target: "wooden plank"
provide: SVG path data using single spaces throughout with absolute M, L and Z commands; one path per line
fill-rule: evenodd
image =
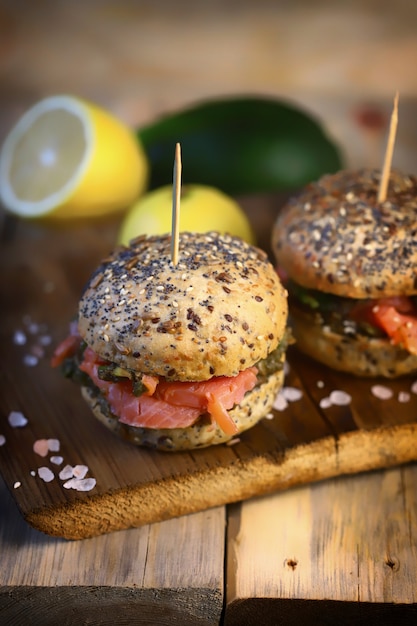
M 277 411 L 242 436 L 236 445 L 176 454 L 159 453 L 134 447 L 117 439 L 94 419 L 76 387 L 48 365 L 53 345 L 66 335 L 68 324 L 75 313 L 83 285 L 98 262 L 113 247 L 118 227 L 118 220 L 58 226 L 5 219 L 2 233 L 0 293 L 3 305 L 0 333 L 0 397 L 1 433 L 6 437 L 6 444 L 0 447 L 0 470 L 24 517 L 37 529 L 52 535 L 73 539 L 85 538 L 112 531 L 148 524 L 301 484 L 343 474 L 387 467 L 417 459 L 417 449 L 411 442 L 417 431 L 417 394 L 411 394 L 408 403 L 398 402 L 399 388 L 409 389 L 412 381 L 407 379 L 391 383 L 396 390 L 391 400 L 383 403 L 371 394 L 371 381 L 358 381 L 330 371 L 299 356 L 293 349 L 289 356 L 291 365 L 286 384 L 301 390 L 301 399 L 289 403 L 285 411 Z M 41 438 L 58 438 L 65 464 L 85 464 L 98 483 L 91 492 L 83 493 L 64 488 L 58 476 L 59 468 L 33 452 L 34 441 Z M 320 409 L 320 399 L 334 388 L 350 391 L 353 400 L 348 406 Z M 39 349 L 39 339 L 46 334 L 52 338 L 52 345 L 42 348 L 45 352 L 35 367 L 26 366 L 24 360 L 33 348 Z M 10 411 L 21 411 L 29 420 L 26 428 L 11 428 L 6 421 Z M 36 473 L 45 464 L 54 474 L 54 479 L 46 484 Z M 20 329 L 28 336 L 26 345 L 15 345 L 14 332 Z M 250 206 L 263 206 L 262 197 Z M 16 481 L 22 484 L 17 490 L 13 488 Z M 28 319 L 37 324 L 34 330 Z
M 68 624 L 75 623 L 160 624 L 179 623 L 188 625 L 214 626 L 219 624 L 223 603 L 223 585 L 225 509 L 221 507 L 177 519 L 77 542 L 72 542 L 47 536 L 29 526 L 22 518 L 4 483 L 0 479 L 0 549 L 2 565 L 0 569 L 0 624 Z
M 373 623 L 390 624 L 398 620 L 407 624 L 417 623 L 417 589 L 415 583 L 417 575 L 417 502 L 414 486 L 417 476 L 417 464 L 412 464 L 404 467 L 352 477 L 338 478 L 315 484 L 296 488 L 280 494 L 257 498 L 229 507 L 227 553 L 227 600 L 225 618 L 225 626 L 260 624 L 271 625 L 303 623 L 340 624 L 363 623 L 368 619 Z

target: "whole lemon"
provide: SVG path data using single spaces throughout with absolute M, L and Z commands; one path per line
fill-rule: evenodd
M 216 230 L 223 234 L 228 234 L 238 236 L 250 243 L 255 243 L 255 236 L 248 218 L 236 200 L 213 187 L 194 184 L 184 186 L 181 190 L 181 195 L 179 221 L 180 231 L 199 232 L 205 232 Z M 167 185 L 145 194 L 128 210 L 123 219 L 118 236 L 118 243 L 128 245 L 130 240 L 142 234 L 157 235 L 171 232 L 173 196 L 172 186 Z

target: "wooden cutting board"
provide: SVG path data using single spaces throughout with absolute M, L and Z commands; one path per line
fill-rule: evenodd
M 54 345 L 65 336 L 83 285 L 98 262 L 113 246 L 119 225 L 118 220 L 60 226 L 22 222 L 4 216 L 2 227 L 0 293 L 1 305 L 0 354 L 0 433 L 6 440 L 0 447 L 0 470 L 24 518 L 34 527 L 48 534 L 71 539 L 80 539 L 163 520 L 334 476 L 385 468 L 417 460 L 417 395 L 411 391 L 414 379 L 406 378 L 391 382 L 360 379 L 332 372 L 291 350 L 285 386 L 296 390 L 300 397 L 295 399 L 293 391 L 287 406 L 242 435 L 234 445 L 180 453 L 160 453 L 135 447 L 119 440 L 93 418 L 77 387 L 49 367 L 49 359 Z M 269 251 L 268 235 L 282 198 L 261 197 L 241 200 L 257 230 L 259 244 Z M 88 466 L 88 477 L 96 479 L 96 486 L 88 493 L 65 488 L 58 472 L 67 464 Z M 320 401 L 335 390 L 344 391 L 352 397 L 348 405 L 320 408 Z M 58 439 L 61 448 L 43 458 L 33 450 L 34 442 L 40 439 Z M 7 419 L 11 411 L 21 412 L 29 420 L 24 427 L 11 427 Z M 390 399 L 380 400 L 371 392 L 374 384 L 381 384 L 393 391 Z M 45 482 L 38 474 L 39 467 L 46 467 L 54 474 L 51 482 Z M 17 342 L 16 330 L 25 333 L 26 343 Z M 52 455 L 63 457 L 60 466 L 50 460 Z

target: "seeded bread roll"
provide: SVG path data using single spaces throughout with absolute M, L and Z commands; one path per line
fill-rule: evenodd
M 98 420 L 121 438 L 134 444 L 164 451 L 177 451 L 203 448 L 228 442 L 253 426 L 271 410 L 275 397 L 283 383 L 284 373 L 283 369 L 269 376 L 267 381 L 263 384 L 246 393 L 243 401 L 228 412 L 237 428 L 236 433 L 232 436 L 224 432 L 217 424 L 213 425 L 209 419 L 201 419 L 191 426 L 184 428 L 159 429 L 134 427 L 122 423 L 114 416 L 103 411 L 103 407 L 94 391 L 86 387 L 82 388 L 82 395 Z
M 278 216 L 273 233 L 272 246 L 279 265 L 288 275 L 305 287 L 352 298 L 375 298 L 417 293 L 417 177 L 391 171 L 386 201 L 381 204 L 377 201 L 381 174 L 379 170 L 362 169 L 353 171 L 344 171 L 322 177 L 319 181 L 311 184 L 285 206 Z
M 323 176 L 320 180 L 309 185 L 283 207 L 275 222 L 271 243 L 279 271 L 288 290 L 291 326 L 298 349 L 333 368 L 362 376 L 395 377 L 417 371 L 417 242 L 417 178 L 394 170 L 390 174 L 386 197 L 382 203 L 378 199 L 381 176 L 380 170 L 360 169 Z
M 276 348 L 285 331 L 287 315 L 286 293 L 265 253 L 237 238 L 216 234 L 191 234 L 182 232 L 179 239 L 178 265 L 173 265 L 170 259 L 171 236 L 140 237 L 127 248 L 119 249 L 101 264 L 93 275 L 82 296 L 79 306 L 79 334 L 101 358 L 144 373 L 178 381 L 203 381 L 215 376 L 234 376 L 264 358 Z
M 286 326 L 288 312 L 287 293 L 271 263 L 264 252 L 238 238 L 213 232 L 203 234 L 182 232 L 179 236 L 178 263 L 171 262 L 171 236 L 143 236 L 114 251 L 94 272 L 81 297 L 77 322 L 71 325 L 69 335 L 55 350 L 52 362 L 54 366 L 61 364 L 65 374 L 82 387 L 82 395 L 99 421 L 122 438 L 134 444 L 166 451 L 187 450 L 225 443 L 232 440 L 267 415 L 283 382 L 286 348 L 292 337 Z
M 374 338 L 358 334 L 354 335 L 335 333 L 328 326 L 312 322 L 311 316 L 303 315 L 292 310 L 291 319 L 292 332 L 297 339 L 297 347 L 300 351 L 321 362 L 333 369 L 350 373 L 362 377 L 377 377 L 394 378 L 408 374 L 417 370 L 417 356 L 410 353 L 397 345 L 393 345 L 384 338 Z

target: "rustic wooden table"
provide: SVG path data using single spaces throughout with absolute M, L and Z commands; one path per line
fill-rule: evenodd
M 194 625 L 394 623 L 415 624 L 417 619 L 417 524 L 416 467 L 417 396 L 410 392 L 413 379 L 389 383 L 395 396 L 385 403 L 369 394 L 371 383 L 338 376 L 294 357 L 287 382 L 301 389 L 304 397 L 256 428 L 235 447 L 222 447 L 211 453 L 152 456 L 117 440 L 92 419 L 76 388 L 48 366 L 49 345 L 34 368 L 23 363 L 41 330 L 57 342 L 72 316 L 82 283 L 102 254 L 111 247 L 118 223 L 79 225 L 64 229 L 3 219 L 0 292 L 2 300 L 0 379 L 0 432 L 7 440 L 0 448 L 0 469 L 6 484 L 1 483 L 0 567 L 0 624 L 162 624 L 177 623 Z M 36 473 L 40 465 L 54 469 L 52 463 L 33 453 L 33 442 L 42 437 L 58 438 L 65 463 L 86 463 L 98 484 L 91 494 L 73 494 L 63 488 L 57 477 L 46 485 Z M 261 244 L 267 248 L 269 231 L 280 199 L 267 197 L 241 200 L 255 224 Z M 352 393 L 352 404 L 325 414 L 317 409 L 319 396 L 337 387 Z M 6 420 L 11 410 L 22 410 L 29 422 L 25 428 L 10 428 Z M 13 343 L 14 330 L 25 328 L 29 342 L 23 346 Z M 75 531 L 81 539 L 70 542 L 59 533 Z M 401 392 L 410 394 L 407 404 L 398 402 Z M 183 515 L 172 517 L 183 500 Z M 31 338 L 30 323 L 38 324 Z M 151 516 L 152 523 L 140 523 Z

